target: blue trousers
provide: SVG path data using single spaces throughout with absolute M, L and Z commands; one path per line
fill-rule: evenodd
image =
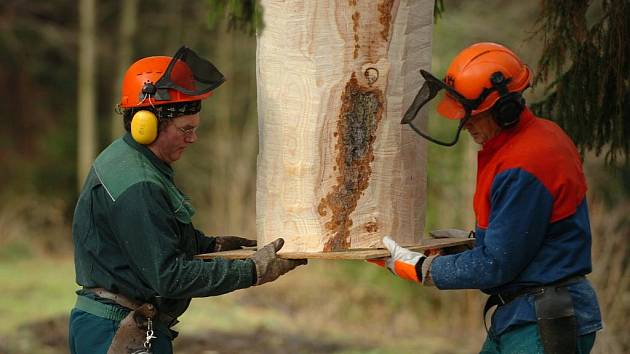
M 118 327 L 119 322 L 99 317 L 77 309 L 73 309 L 70 316 L 69 325 L 69 346 L 71 354 L 106 354 Z M 172 342 L 170 338 L 165 334 L 156 331 L 157 338 L 152 340 L 151 350 L 153 354 L 173 354 Z
M 486 340 L 481 350 L 480 354 L 545 354 L 539 333 L 538 324 L 528 324 L 530 325 L 519 326 L 504 333 L 495 340 L 489 336 Z M 595 342 L 595 332 L 587 334 L 578 337 L 576 354 L 589 354 Z

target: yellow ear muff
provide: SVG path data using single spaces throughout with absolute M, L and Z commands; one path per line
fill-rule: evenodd
M 135 141 L 140 144 L 147 145 L 152 143 L 157 138 L 158 132 L 158 120 L 155 114 L 149 111 L 145 110 L 141 110 L 134 114 L 131 123 L 131 134 Z

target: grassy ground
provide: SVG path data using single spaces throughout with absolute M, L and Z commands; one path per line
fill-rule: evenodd
M 287 275 L 276 282 L 259 287 L 242 290 L 223 296 L 195 300 L 176 328 L 182 333 L 175 343 L 178 353 L 252 353 L 406 353 L 410 352 L 433 353 L 469 353 L 477 347 L 479 338 L 469 340 L 465 337 L 441 332 L 442 326 L 431 325 L 430 311 L 424 309 L 431 304 L 426 302 L 421 289 L 409 291 L 414 285 L 403 282 L 373 266 L 362 262 L 342 262 L 321 261 L 314 262 Z M 36 257 L 28 260 L 6 259 L 0 261 L 0 276 L 3 280 L 3 300 L 0 304 L 0 353 L 67 353 L 67 315 L 75 299 L 74 271 L 71 256 L 61 257 Z
M 72 307 L 75 299 L 72 289 L 74 288 L 74 267 L 71 257 L 63 258 L 36 258 L 25 260 L 13 260 L 0 262 L 0 276 L 2 280 L 2 301 L 0 301 L 0 314 L 3 319 L 0 323 L 0 335 L 6 336 L 16 332 L 20 326 L 64 314 Z

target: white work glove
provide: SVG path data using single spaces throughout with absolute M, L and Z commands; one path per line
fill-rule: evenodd
M 386 235 L 383 239 L 383 243 L 392 256 L 376 259 L 369 259 L 368 262 L 376 264 L 382 267 L 386 267 L 394 274 L 402 278 L 416 282 L 421 283 L 423 282 L 423 275 L 422 266 L 427 257 L 423 253 L 414 252 L 400 246 L 393 240 Z

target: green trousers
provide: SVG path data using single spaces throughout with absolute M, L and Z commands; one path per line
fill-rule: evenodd
M 70 316 L 69 327 L 69 346 L 71 354 L 106 354 L 119 324 L 119 322 L 96 316 L 78 309 L 73 309 Z M 157 332 L 157 338 L 152 341 L 151 352 L 154 354 L 172 354 L 173 352 L 171 339 L 168 336 Z
M 479 354 L 545 354 L 540 337 L 537 323 L 528 325 L 520 326 L 508 331 L 497 338 L 496 340 L 488 336 Z M 595 342 L 595 332 L 587 334 L 578 337 L 577 348 L 576 354 L 589 354 Z

